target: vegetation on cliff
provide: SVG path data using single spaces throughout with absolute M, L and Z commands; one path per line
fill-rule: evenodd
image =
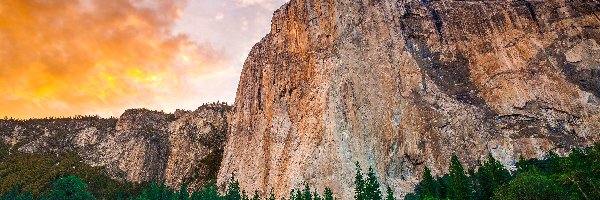
M 430 169 L 425 167 L 422 180 L 417 186 L 414 194 L 409 194 L 404 198 L 409 200 L 422 199 L 432 200 L 440 199 L 600 199 L 600 144 L 586 149 L 573 149 L 572 153 L 566 157 L 561 157 L 550 151 L 544 159 L 519 160 L 516 164 L 517 170 L 510 171 L 490 154 L 485 161 L 466 171 L 457 156 L 452 156 L 449 168 L 449 174 L 434 178 Z M 258 192 L 248 193 L 241 188 L 234 174 L 227 184 L 225 192 L 220 193 L 215 181 L 209 181 L 196 191 L 190 191 L 185 183 L 176 189 L 168 187 L 165 183 L 137 184 L 112 180 L 107 176 L 102 168 L 92 167 L 86 164 L 75 154 L 43 155 L 18 152 L 5 145 L 0 145 L 0 200 L 11 199 L 20 200 L 43 199 L 110 199 L 167 200 L 275 200 L 277 196 L 272 192 L 261 196 Z M 395 198 L 390 187 L 383 192 L 374 169 L 370 167 L 365 174 L 357 161 L 355 179 L 354 200 L 390 200 Z M 331 200 L 336 199 L 331 189 L 325 188 L 322 194 L 308 184 L 304 184 L 303 188 L 290 190 L 289 200 Z
M 457 156 L 452 157 L 449 169 L 449 174 L 436 178 L 431 175 L 431 171 L 425 166 L 422 180 L 416 188 L 415 193 L 407 195 L 405 199 L 409 200 L 420 199 L 476 199 L 485 200 L 489 199 L 500 200 L 527 199 L 535 200 L 550 199 L 600 199 L 600 144 L 584 149 L 574 149 L 568 157 L 559 157 L 555 152 L 549 152 L 543 160 L 536 159 L 526 160 L 522 159 L 516 163 L 517 171 L 509 171 L 490 154 L 488 160 L 465 172 Z
M 145 184 L 136 184 L 116 181 L 107 176 L 105 170 L 99 167 L 93 167 L 84 163 L 77 155 L 70 153 L 55 155 L 45 155 L 19 152 L 16 149 L 0 143 L 0 193 L 13 194 L 25 191 L 35 197 L 39 197 L 47 195 L 53 192 L 53 188 L 58 182 L 53 185 L 54 182 L 64 177 L 79 177 L 85 183 L 93 196 L 101 196 L 107 199 L 116 199 L 132 197 L 140 193 Z

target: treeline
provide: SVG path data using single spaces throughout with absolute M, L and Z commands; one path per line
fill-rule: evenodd
M 107 118 L 100 117 L 99 115 L 77 115 L 73 116 L 57 116 L 59 117 L 52 116 L 48 117 L 38 118 L 23 119 L 10 117 L 6 116 L 0 120 L 18 122 L 24 122 L 33 123 L 41 121 L 58 120 L 96 120 L 109 119 L 116 120 L 117 118 L 113 116 L 111 116 Z
M 87 188 L 94 196 L 101 197 L 105 199 L 120 199 L 134 197 L 141 194 L 142 190 L 146 188 L 148 184 L 138 184 L 126 182 L 120 182 L 112 179 L 108 176 L 103 168 L 97 167 L 93 167 L 84 163 L 80 157 L 72 153 L 68 153 L 57 155 L 44 155 L 20 152 L 5 144 L 0 143 L 0 194 L 15 194 L 15 191 L 27 193 L 30 193 L 32 197 L 39 198 L 46 196 L 52 192 L 57 180 L 64 177 L 74 176 L 86 183 Z M 15 199 L 13 198 L 3 198 L 6 199 Z
M 220 194 L 214 181 L 209 181 L 201 190 L 190 193 L 185 182 L 177 191 L 168 187 L 164 183 L 160 184 L 154 183 L 145 188 L 139 195 L 131 196 L 116 196 L 108 197 L 100 195 L 94 195 L 89 189 L 90 187 L 82 180 L 75 176 L 69 176 L 58 179 L 53 185 L 49 192 L 35 196 L 31 191 L 25 191 L 18 185 L 14 186 L 10 191 L 6 192 L 0 196 L 0 200 L 31 200 L 35 199 L 42 200 L 93 200 L 97 199 L 136 200 L 277 200 L 272 190 L 269 195 L 262 197 L 256 191 L 250 195 L 245 192 L 240 190 L 239 182 L 233 178 L 228 182 L 228 189 L 224 194 Z M 316 190 L 311 190 L 307 183 L 303 190 L 292 190 L 289 200 L 334 200 L 333 194 L 329 188 L 326 188 L 324 194 L 320 195 Z
M 575 149 L 566 157 L 559 157 L 555 152 L 549 152 L 543 160 L 536 159 L 524 160 L 523 157 L 516 163 L 517 171 L 509 172 L 504 166 L 491 155 L 488 155 L 488 160 L 483 163 L 479 163 L 476 167 L 465 170 L 457 156 L 452 156 L 448 174 L 436 178 L 431 175 L 431 171 L 425 166 L 422 180 L 415 189 L 415 193 L 407 195 L 404 199 L 409 200 L 423 199 L 430 200 L 442 199 L 513 200 L 519 199 L 524 200 L 541 200 L 578 199 L 589 200 L 600 199 L 600 145 L 596 145 L 585 149 Z
M 43 200 L 76 199 L 171 200 L 329 200 L 337 199 L 330 188 L 319 191 L 305 183 L 302 188 L 292 190 L 286 198 L 276 197 L 272 189 L 268 194 L 261 195 L 257 192 L 247 192 L 241 189 L 235 175 L 225 184 L 225 193 L 220 193 L 214 180 L 209 181 L 196 191 L 190 191 L 185 183 L 179 188 L 171 188 L 162 183 L 143 184 L 123 183 L 110 179 L 101 168 L 92 167 L 85 164 L 75 154 L 66 154 L 58 157 L 38 155 L 19 152 L 8 154 L 8 147 L 0 145 L 0 200 L 14 199 L 19 200 L 39 199 Z M 415 193 L 406 195 L 405 199 L 410 200 L 424 199 L 429 200 L 445 199 L 466 200 L 478 199 L 483 200 L 492 199 L 497 200 L 530 199 L 534 200 L 553 199 L 582 199 L 587 200 L 600 199 L 600 144 L 584 149 L 575 149 L 566 157 L 560 157 L 552 151 L 543 159 L 520 160 L 516 164 L 517 170 L 511 172 L 492 156 L 488 154 L 488 159 L 472 168 L 465 169 L 457 156 L 452 156 L 448 174 L 438 177 L 433 177 L 430 169 L 425 168 L 423 172 L 423 180 L 416 186 Z M 395 198 L 391 188 L 381 186 L 372 167 L 363 174 L 360 165 L 356 163 L 354 199 L 361 200 L 391 200 Z
M 233 175 L 227 184 L 227 190 L 222 194 L 218 192 L 217 186 L 214 181 L 209 181 L 201 190 L 190 193 L 188 192 L 186 184 L 182 184 L 181 188 L 177 191 L 167 187 L 163 184 L 153 184 L 147 189 L 143 191 L 141 195 L 134 199 L 139 200 L 276 200 L 276 197 L 272 189 L 268 195 L 261 196 L 257 191 L 249 194 L 245 191 L 240 189 L 239 183 Z M 289 200 L 334 200 L 333 194 L 329 188 L 326 188 L 324 194 L 319 194 L 316 190 L 312 190 L 308 184 L 304 184 L 304 189 L 296 189 L 291 191 L 290 194 Z M 282 200 L 286 200 L 285 198 L 281 198 Z

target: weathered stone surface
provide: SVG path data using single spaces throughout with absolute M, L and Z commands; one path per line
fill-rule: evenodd
M 164 180 L 169 186 L 178 187 L 181 181 L 186 181 L 193 189 L 206 180 L 215 178 L 221 157 L 228 124 L 227 115 L 231 107 L 221 104 L 207 104 L 192 112 L 179 110 L 175 114 L 171 114 L 143 109 L 133 109 L 125 111 L 118 119 L 113 118 L 105 119 L 94 117 L 83 117 L 59 119 L 35 119 L 22 121 L 10 120 L 0 120 L 0 135 L 2 142 L 17 146 L 18 151 L 45 154 L 60 154 L 68 151 L 78 153 L 88 165 L 105 167 L 109 175 L 116 179 L 136 182 L 157 181 Z
M 545 152 L 552 150 L 564 154 L 574 147 L 586 146 L 600 139 L 600 73 L 598 43 L 600 39 L 600 3 L 596 1 L 424 1 L 368 0 L 292 0 L 274 13 L 271 32 L 255 45 L 244 65 L 238 89 L 226 147 L 219 175 L 219 183 L 224 183 L 235 171 L 242 187 L 248 191 L 257 190 L 265 192 L 273 188 L 278 195 L 287 195 L 289 190 L 305 182 L 315 185 L 322 191 L 328 185 L 341 199 L 351 199 L 356 160 L 365 166 L 373 166 L 380 177 L 380 182 L 390 186 L 400 195 L 410 192 L 418 179 L 424 166 L 428 166 L 438 175 L 446 172 L 451 154 L 455 153 L 470 166 L 490 153 L 507 165 L 513 164 L 520 154 L 526 157 L 543 157 Z

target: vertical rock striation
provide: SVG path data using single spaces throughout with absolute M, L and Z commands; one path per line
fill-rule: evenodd
M 178 110 L 175 114 L 171 114 L 143 109 L 133 109 L 125 111 L 119 118 L 104 119 L 96 117 L 82 117 L 58 119 L 36 119 L 20 121 L 14 120 L 0 120 L 0 136 L 3 142 L 14 146 L 19 151 L 43 154 L 59 154 L 67 152 L 77 153 L 87 164 L 104 167 L 110 176 L 118 180 L 125 180 L 134 182 L 165 181 L 167 185 L 177 188 L 184 180 L 191 188 L 196 188 L 206 180 L 215 179 L 222 156 L 224 142 L 228 125 L 227 116 L 231 107 L 221 104 L 207 104 L 192 112 Z
M 230 124 L 230 130 L 218 179 L 223 184 L 235 171 L 242 187 L 248 191 L 257 190 L 265 192 L 272 188 L 280 196 L 286 196 L 290 189 L 306 182 L 317 186 L 320 191 L 329 186 L 341 199 L 352 199 L 354 161 L 375 168 L 381 182 L 396 189 L 396 194 L 401 195 L 411 191 L 424 166 L 429 166 L 438 175 L 446 172 L 451 154 L 456 154 L 470 166 L 489 153 L 510 167 L 520 155 L 527 157 L 544 157 L 544 152 L 553 151 L 564 154 L 574 147 L 588 146 L 600 138 L 600 2 L 579 0 L 523 1 L 478 1 L 314 0 L 292 0 L 275 12 L 270 33 L 254 46 L 244 65 Z

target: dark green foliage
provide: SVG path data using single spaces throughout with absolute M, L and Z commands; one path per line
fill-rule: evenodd
M 369 167 L 367 174 L 366 181 L 361 169 L 360 164 L 357 162 L 355 163 L 356 167 L 355 184 L 355 199 L 360 200 L 382 200 L 382 194 L 380 189 L 380 185 L 377 179 L 377 177 L 373 168 Z
M 229 181 L 227 189 L 229 189 L 228 190 L 225 196 L 225 200 L 241 200 L 242 198 L 240 191 L 239 183 L 235 177 L 235 174 L 232 174 L 232 176 Z
M 31 193 L 29 192 L 22 192 L 20 188 L 20 186 L 16 185 L 18 186 L 14 186 L 13 189 L 8 192 L 5 193 L 0 196 L 0 200 L 32 200 L 33 198 Z
M 88 191 L 88 186 L 80 179 L 74 176 L 68 176 L 60 179 L 54 183 L 53 188 L 49 195 L 47 199 L 52 200 L 94 200 L 95 198 L 92 193 Z
M 201 192 L 197 193 L 194 193 L 192 196 L 194 200 L 200 199 L 213 200 L 219 200 L 223 198 L 219 195 L 216 184 L 214 181 L 210 181 L 206 184 L 205 184 L 204 188 Z
M 482 165 L 480 164 L 477 172 L 475 173 L 471 169 L 471 178 L 475 180 L 473 180 L 473 184 L 475 188 L 475 199 L 490 199 L 495 191 L 502 185 L 509 181 L 511 177 L 510 172 L 498 161 L 489 153 L 488 160 Z
M 516 164 L 517 170 L 511 173 L 498 161 L 489 154 L 486 163 L 478 164 L 476 168 L 469 169 L 469 176 L 459 173 L 463 170 L 457 158 L 452 158 L 449 176 L 443 176 L 436 179 L 430 176 L 428 168 L 424 170 L 424 180 L 417 186 L 414 194 L 408 194 L 404 199 L 463 199 L 468 197 L 459 196 L 461 191 L 465 194 L 473 194 L 470 199 L 555 199 L 600 199 L 600 144 L 583 150 L 575 148 L 568 157 L 559 157 L 555 152 L 549 152 L 544 160 L 533 159 L 525 160 L 522 156 Z M 439 196 L 429 195 L 433 184 L 439 185 Z M 463 179 L 467 178 L 467 185 Z
M 450 163 L 449 173 L 450 181 L 448 187 L 448 197 L 451 199 L 470 199 L 472 191 L 470 184 L 471 181 L 469 179 L 466 175 L 463 167 L 457 156 L 453 155 L 451 159 L 451 165 Z
M 366 184 L 365 185 L 365 195 L 367 199 L 372 200 L 380 200 L 382 199 L 382 195 L 380 189 L 380 184 L 379 184 L 375 173 L 373 168 L 369 167 Z
M 177 196 L 173 190 L 167 187 L 166 187 L 164 182 L 163 181 L 160 185 L 155 183 L 152 183 L 149 188 L 143 191 L 141 195 L 136 199 L 140 200 L 174 200 Z
M 530 170 L 519 175 L 513 180 L 499 189 L 494 196 L 493 199 L 504 200 L 545 200 L 564 199 L 563 192 L 560 187 L 559 187 L 550 179 L 536 170 Z
M 43 200 L 62 199 L 102 199 L 131 200 L 135 199 L 142 200 L 250 200 L 244 191 L 240 191 L 239 183 L 233 175 L 223 195 L 219 193 L 215 181 L 207 181 L 199 190 L 189 194 L 186 179 L 177 192 L 163 183 L 142 184 L 122 183 L 109 178 L 102 168 L 92 167 L 84 163 L 76 154 L 68 153 L 57 155 L 43 155 L 24 153 L 15 150 L 21 145 L 8 146 L 0 144 L 0 200 L 22 200 L 39 199 Z M 304 190 L 296 190 L 292 199 L 307 200 L 320 200 L 324 199 L 333 200 L 333 195 L 330 189 L 326 188 L 325 193 L 322 197 L 316 190 L 311 190 L 309 185 L 305 185 Z M 216 166 L 208 176 L 215 177 L 220 159 L 216 159 L 223 152 L 218 152 L 213 156 L 207 159 L 205 165 Z M 263 199 L 274 200 L 277 198 L 272 189 L 270 194 Z M 262 199 L 257 191 L 251 199 Z M 22 123 L 16 121 L 13 123 Z
M 434 197 L 438 198 L 440 197 L 439 192 L 439 186 L 431 174 L 430 168 L 426 167 L 425 168 L 423 174 L 423 180 L 421 186 L 423 195 L 427 197 Z
M 355 190 L 355 194 L 354 196 L 355 200 L 366 200 L 365 184 L 364 175 L 361 170 L 360 165 L 358 162 L 355 163 L 356 167 L 356 172 L 355 179 L 354 184 L 355 182 L 355 187 L 354 192 Z
M 325 188 L 325 192 L 324 197 L 325 200 L 332 200 L 334 199 L 333 194 L 330 188 Z
M 184 181 L 181 186 L 178 194 L 178 198 L 176 199 L 181 200 L 189 200 L 189 194 L 187 190 L 187 185 Z
M 312 199 L 312 195 L 310 190 L 310 186 L 307 184 L 309 183 L 305 183 L 305 186 L 303 191 L 302 192 L 302 200 L 310 200 Z
M 9 191 L 16 185 L 20 185 L 21 190 L 30 192 L 34 197 L 49 193 L 52 189 L 52 184 L 58 179 L 62 177 L 75 176 L 80 177 L 84 183 L 88 185 L 90 192 L 95 196 L 101 199 L 125 199 L 136 196 L 141 192 L 143 185 L 128 183 L 121 183 L 108 177 L 102 168 L 92 167 L 86 164 L 76 155 L 71 153 L 67 153 L 62 155 L 41 155 L 19 152 L 15 151 L 0 161 L 0 193 L 5 193 Z
M 388 186 L 387 185 L 386 194 L 386 198 L 384 199 L 389 200 L 394 200 L 394 195 L 392 189 Z
M 316 200 L 323 200 L 323 199 L 315 189 L 313 193 L 313 198 L 311 199 Z

